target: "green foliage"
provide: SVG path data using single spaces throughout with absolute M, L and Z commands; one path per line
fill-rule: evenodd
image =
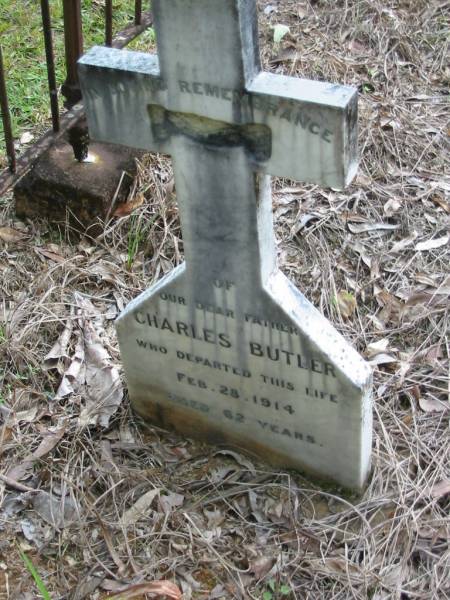
M 289 26 L 281 24 L 276 24 L 273 28 L 273 36 L 274 44 L 276 45 L 280 44 L 280 43 L 284 36 L 290 32 L 290 30 Z
M 277 600 L 288 596 L 292 594 L 291 587 L 285 584 L 281 584 L 277 583 L 274 579 L 270 579 L 267 583 L 268 589 L 262 593 L 262 600 Z
M 41 595 L 44 600 L 52 600 L 50 595 L 45 585 L 35 567 L 33 563 L 27 555 L 23 552 L 19 550 L 20 555 L 27 569 L 33 578 L 38 589 Z
M 7 80 L 7 87 L 14 135 L 18 137 L 26 130 L 30 130 L 48 123 L 50 112 L 46 65 L 40 6 L 36 0 L 22 0 L 16 3 L 9 0 L 0 0 L 0 24 L 1 42 Z M 82 0 L 82 13 L 85 50 L 95 44 L 104 44 L 104 3 L 93 0 Z M 64 39 L 62 5 L 61 0 L 50 0 L 50 5 L 53 29 L 55 61 L 57 82 L 59 86 L 65 81 Z M 134 14 L 134 2 L 130 0 L 114 0 L 113 31 L 117 32 L 130 22 Z M 3 130 L 0 122 L 0 153 L 4 151 Z
M 131 215 L 130 222 L 130 228 L 128 232 L 127 264 L 127 269 L 130 270 L 138 251 L 140 242 L 141 242 L 144 236 L 144 231 L 140 219 L 135 216 L 136 215 Z

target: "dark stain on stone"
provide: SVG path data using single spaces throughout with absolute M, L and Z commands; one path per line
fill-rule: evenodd
M 148 109 L 152 125 L 153 133 L 156 140 L 161 143 L 166 141 L 174 135 L 184 135 L 193 140 L 207 146 L 224 148 L 242 146 L 255 162 L 265 162 L 270 158 L 272 147 L 272 133 L 268 126 L 260 124 L 235 125 L 220 121 L 198 116 L 191 113 L 171 112 L 158 105 L 149 105 Z
M 85 117 L 68 130 L 67 136 L 69 143 L 72 147 L 74 153 L 75 159 L 82 163 L 88 156 L 89 148 L 89 141 L 90 141 L 87 123 Z

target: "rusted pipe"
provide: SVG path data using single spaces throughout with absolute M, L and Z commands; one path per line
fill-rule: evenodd
M 112 30 L 112 17 L 113 13 L 112 0 L 105 0 L 105 45 L 111 48 L 112 44 L 112 37 L 113 39 Z
M 48 0 L 41 0 L 41 10 L 44 35 L 47 70 L 52 120 L 53 130 L 54 132 L 58 132 L 60 127 L 58 101 L 58 94 L 55 73 L 55 68 L 53 50 L 53 45 L 50 12 Z
M 81 93 L 78 76 L 77 62 L 83 53 L 83 41 L 81 11 L 81 0 L 63 0 L 64 31 L 65 49 L 66 73 L 66 79 L 61 89 L 62 93 L 66 99 L 65 107 L 70 108 L 80 101 L 81 97 Z
M 142 0 L 135 0 L 135 17 L 134 21 L 136 26 L 140 25 L 142 20 Z
M 6 151 L 9 163 L 9 168 L 12 173 L 15 173 L 16 169 L 16 163 L 15 152 L 10 115 L 9 108 L 6 85 L 2 49 L 0 45 L 0 107 L 1 109 L 3 126 Z

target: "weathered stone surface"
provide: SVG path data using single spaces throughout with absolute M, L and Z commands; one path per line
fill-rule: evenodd
M 93 226 L 98 227 L 98 219 L 103 220 L 107 214 L 123 172 L 127 173 L 130 177 L 125 177 L 117 201 L 125 199 L 136 171 L 135 158 L 142 156 L 143 152 L 126 147 L 102 143 L 92 143 L 89 150 L 90 162 L 80 162 L 75 160 L 72 148 L 67 142 L 59 141 L 41 156 L 29 172 L 15 185 L 14 192 L 16 214 L 21 218 L 47 218 L 54 225 L 63 225 L 68 223 L 76 229 L 83 230 Z
M 99 139 L 171 153 L 183 231 L 186 262 L 132 302 L 116 321 L 120 346 L 132 404 L 139 413 L 155 422 L 214 443 L 228 442 L 260 454 L 270 462 L 292 466 L 356 489 L 362 486 L 369 470 L 371 447 L 370 369 L 358 354 L 277 268 L 271 210 L 270 173 L 342 188 L 356 171 L 356 91 L 352 88 L 261 73 L 257 49 L 255 5 L 251 0 L 154 0 L 159 57 L 101 48 L 94 49 L 81 59 L 80 72 L 91 135 Z

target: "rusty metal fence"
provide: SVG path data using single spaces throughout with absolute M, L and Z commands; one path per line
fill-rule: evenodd
M 0 42 L 0 109 L 3 125 L 5 148 L 9 166 L 0 173 L 0 194 L 4 193 L 58 137 L 67 131 L 83 114 L 82 100 L 77 71 L 77 61 L 83 52 L 82 0 L 61 0 L 63 5 L 64 39 L 66 78 L 61 88 L 61 92 L 65 99 L 64 107 L 68 110 L 61 115 L 58 98 L 58 87 L 56 81 L 52 29 L 49 0 L 40 0 L 40 4 L 47 70 L 50 109 L 52 121 L 52 129 L 18 158 L 15 149 L 8 98 L 2 48 Z M 122 48 L 152 25 L 152 14 L 148 11 L 143 11 L 142 0 L 130 0 L 130 12 L 132 16 L 129 26 L 114 35 L 113 26 L 113 0 L 104 0 L 105 32 L 105 45 Z

